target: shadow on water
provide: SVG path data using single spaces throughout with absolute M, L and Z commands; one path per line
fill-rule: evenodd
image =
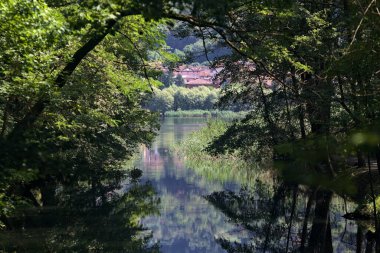
M 372 252 L 370 225 L 347 220 L 342 217 L 345 213 L 354 211 L 357 205 L 343 195 L 336 194 L 326 186 L 333 185 L 340 187 L 344 182 L 332 182 L 326 179 L 310 179 L 314 184 L 309 185 L 280 180 L 272 175 L 252 176 L 253 182 L 247 183 L 247 177 L 238 181 L 238 177 L 229 176 L 230 180 L 218 174 L 218 168 L 190 168 L 186 167 L 194 164 L 174 153 L 169 153 L 170 145 L 179 141 L 195 130 L 204 125 L 205 119 L 166 119 L 158 137 L 150 149 L 143 148 L 141 159 L 136 163 L 144 172 L 143 179 L 152 183 L 157 190 L 161 201 L 160 208 L 160 216 L 148 216 L 142 223 L 153 230 L 153 242 L 160 242 L 162 252 L 309 252 Z M 324 180 L 323 187 L 317 186 Z M 214 177 L 208 177 L 209 173 L 213 173 Z M 343 190 L 352 188 L 345 186 Z
M 212 177 L 206 176 L 211 172 L 206 169 L 188 168 L 183 158 L 170 152 L 170 146 L 205 124 L 206 119 L 166 119 L 154 144 L 149 148 L 141 148 L 140 156 L 134 164 L 143 171 L 136 170 L 129 175 L 117 170 L 106 170 L 93 182 L 82 182 L 80 173 L 87 170 L 77 170 L 79 175 L 71 175 L 69 180 L 50 186 L 53 190 L 54 200 L 47 201 L 43 207 L 19 209 L 18 213 L 8 219 L 9 230 L 0 232 L 0 252 L 129 252 L 200 253 L 303 252 L 374 252 L 373 224 L 370 220 L 354 221 L 341 217 L 347 213 L 353 213 L 357 208 L 355 190 L 345 195 L 341 189 L 344 181 L 332 181 L 327 178 L 319 179 L 311 179 L 309 173 L 302 183 L 302 173 L 294 171 L 293 180 L 281 180 L 273 175 L 257 176 L 252 177 L 253 182 L 247 183 L 248 177 L 240 181 L 236 179 L 242 176 L 232 177 L 217 176 L 217 168 L 211 168 L 216 176 Z
M 104 143 L 96 143 L 98 148 L 93 153 L 89 152 L 88 148 L 78 149 L 77 154 L 69 159 L 52 159 L 49 167 L 57 172 L 47 180 L 34 179 L 29 183 L 31 199 L 23 198 L 13 200 L 18 206 L 6 217 L 2 217 L 6 227 L 0 230 L 0 252 L 20 252 L 30 253 L 59 252 L 136 252 L 147 253 L 159 252 L 159 246 L 150 242 L 151 234 L 140 222 L 142 218 L 148 215 L 158 215 L 159 198 L 156 197 L 156 192 L 150 183 L 140 183 L 141 170 L 135 169 L 130 170 L 130 166 L 125 164 L 126 150 Z M 6 209 L 1 205 L 2 210 Z
M 317 253 L 340 252 L 375 252 L 375 224 L 371 215 L 358 212 L 363 204 L 354 201 L 358 197 L 355 190 L 353 195 L 339 195 L 331 189 L 319 186 L 309 186 L 287 182 L 282 179 L 268 185 L 258 180 L 254 187 L 242 187 L 239 192 L 229 191 L 216 191 L 204 197 L 227 216 L 230 222 L 242 226 L 253 234 L 247 242 L 239 242 L 227 237 L 217 238 L 218 243 L 229 253 L 270 252 L 313 252 Z M 325 185 L 331 185 L 331 179 L 328 184 L 325 178 L 320 182 Z M 341 188 L 338 183 L 335 189 L 342 194 Z
M 0 232 L 0 252 L 102 252 L 159 252 L 159 246 L 149 243 L 151 233 L 138 222 L 144 216 L 157 213 L 158 200 L 151 185 L 134 182 L 128 188 L 127 192 L 119 193 L 108 191 L 108 194 L 101 196 L 90 191 L 83 191 L 83 187 L 77 186 L 64 187 L 59 190 L 60 201 L 58 205 L 19 210 L 19 215 L 8 219 L 14 229 Z
M 20 228 L 0 233 L 1 250 L 8 252 L 158 252 L 158 247 L 154 245 L 148 245 L 148 240 L 150 236 L 139 223 L 139 217 L 157 212 L 156 206 L 157 202 L 153 189 L 150 185 L 134 183 L 127 192 L 119 194 L 110 194 L 102 198 L 97 197 L 95 204 L 89 194 L 68 195 L 64 205 L 46 207 L 38 209 L 34 208 L 22 210 L 22 216 L 13 217 L 10 221 L 14 227 Z M 70 189 L 75 191 L 80 189 Z
M 341 204 L 331 191 L 320 189 L 311 190 L 297 185 L 290 186 L 281 184 L 268 196 L 268 189 L 258 188 L 254 190 L 241 188 L 240 192 L 223 191 L 210 194 L 206 198 L 229 218 L 231 222 L 242 225 L 254 234 L 250 241 L 241 243 L 225 238 L 217 238 L 218 243 L 229 253 L 247 252 L 365 252 L 372 252 L 373 243 L 371 239 L 365 237 L 363 228 L 357 225 L 352 221 L 348 221 L 341 217 Z

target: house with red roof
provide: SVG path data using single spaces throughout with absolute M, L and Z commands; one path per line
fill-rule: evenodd
M 181 65 L 174 69 L 173 73 L 174 77 L 176 77 L 180 75 L 183 79 L 186 87 L 189 88 L 197 87 L 202 86 L 214 87 L 216 88 L 220 87 L 220 83 L 216 80 L 215 79 L 216 74 L 220 72 L 222 68 L 215 69 L 207 66 L 197 66 Z

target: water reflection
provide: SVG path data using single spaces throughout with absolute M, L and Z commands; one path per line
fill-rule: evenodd
M 160 216 L 151 216 L 143 219 L 143 224 L 147 227 L 151 228 L 153 232 L 153 241 L 160 243 L 162 252 L 211 252 L 225 252 L 222 248 L 215 240 L 215 236 L 225 234 L 233 234 L 238 239 L 243 232 L 234 225 L 226 221 L 226 216 L 222 213 L 217 211 L 204 197 L 207 194 L 225 189 L 235 189 L 237 185 L 231 182 L 222 183 L 217 181 L 210 181 L 186 167 L 182 158 L 169 152 L 170 146 L 182 139 L 186 135 L 206 124 L 206 119 L 200 118 L 186 118 L 179 119 L 167 118 L 163 123 L 158 137 L 153 145 L 149 148 L 142 148 L 142 156 L 136 165 L 144 171 L 143 180 L 150 181 L 157 190 L 161 200 L 160 209 Z
M 355 221 L 347 220 L 342 217 L 345 213 L 355 211 L 356 205 L 351 202 L 347 201 L 330 191 L 324 190 L 318 186 L 310 187 L 294 184 L 286 184 L 282 182 L 273 180 L 273 177 L 266 175 L 263 180 L 256 180 L 246 186 L 246 177 L 241 184 L 232 176 L 230 181 L 224 177 L 206 177 L 209 173 L 218 173 L 217 168 L 212 171 L 200 170 L 196 168 L 186 168 L 184 160 L 174 154 L 170 154 L 169 149 L 170 145 L 180 140 L 190 132 L 196 130 L 206 122 L 202 119 L 167 119 L 163 125 L 158 139 L 150 149 L 144 148 L 141 160 L 136 164 L 144 170 L 144 179 L 151 182 L 157 190 L 161 199 L 160 210 L 160 216 L 151 216 L 144 219 L 143 224 L 153 230 L 153 241 L 160 243 L 162 252 L 298 252 L 371 252 L 373 244 L 368 231 L 368 226 L 358 226 Z
M 7 230 L 0 231 L 0 252 L 34 252 L 38 253 L 49 252 L 139 252 L 144 253 L 159 252 L 159 246 L 150 242 L 151 234 L 140 222 L 142 217 L 149 215 L 158 215 L 158 208 L 159 200 L 153 187 L 147 183 L 140 183 L 138 177 L 141 172 L 132 170 L 130 174 L 126 174 L 126 170 L 117 166 L 105 167 L 101 170 L 97 170 L 85 163 L 76 163 L 77 169 L 70 176 L 61 181 L 50 182 L 43 188 L 35 190 L 36 199 L 40 199 L 43 204 L 39 207 L 34 207 L 25 203 L 24 208 L 19 207 L 16 213 L 6 219 Z M 44 198 L 38 198 L 39 192 L 44 192 Z M 93 169 L 93 173 L 87 173 Z
M 255 235 L 246 243 L 238 243 L 228 238 L 218 238 L 218 241 L 227 252 L 351 252 L 361 252 L 356 250 L 356 235 L 357 227 L 354 221 L 348 221 L 341 217 L 342 207 L 347 208 L 342 200 L 333 196 L 332 192 L 320 189 L 311 191 L 304 187 L 294 186 L 286 186 L 281 184 L 271 193 L 260 187 L 254 190 L 243 189 L 237 193 L 228 191 L 214 192 L 206 197 L 209 201 L 229 217 L 230 221 L 243 226 Z
M 239 182 L 236 177 L 212 177 L 204 176 L 212 173 L 217 174 L 217 168 L 209 168 L 215 171 L 198 170 L 186 167 L 184 159 L 170 152 L 170 146 L 205 124 L 206 120 L 201 118 L 177 119 L 169 118 L 164 121 L 155 142 L 150 148 L 141 147 L 141 155 L 134 164 L 144 172 L 140 180 L 132 180 L 120 175 L 102 175 L 90 184 L 80 181 L 81 175 L 72 175 L 71 179 L 63 184 L 51 186 L 57 201 L 46 201 L 45 207 L 21 210 L 19 215 L 8 220 L 13 230 L 0 232 L 0 252 L 152 252 L 175 253 L 182 252 L 206 253 L 294 252 L 374 252 L 374 237 L 371 231 L 373 225 L 371 221 L 362 221 L 358 222 L 344 219 L 341 215 L 355 211 L 356 205 L 347 201 L 330 191 L 314 185 L 310 187 L 296 184 L 286 184 L 267 175 L 258 180 L 252 176 L 253 182 L 247 183 L 247 178 Z

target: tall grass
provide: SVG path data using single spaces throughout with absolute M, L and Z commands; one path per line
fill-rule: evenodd
M 250 185 L 254 183 L 258 175 L 256 165 L 243 159 L 238 152 L 229 153 L 216 155 L 216 156 L 211 155 L 204 150 L 211 141 L 226 131 L 227 128 L 230 123 L 220 120 L 210 120 L 206 126 L 188 136 L 182 141 L 174 146 L 172 150 L 184 158 L 186 166 L 194 170 L 199 174 L 211 180 L 217 180 L 223 182 L 233 182 L 245 185 Z M 260 176 L 265 176 L 265 174 L 261 174 Z

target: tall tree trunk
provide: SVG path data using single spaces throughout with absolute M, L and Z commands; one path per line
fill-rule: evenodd
M 374 251 L 375 242 L 374 238 L 370 238 L 370 237 L 371 236 L 367 236 L 366 246 L 365 253 L 373 253 Z M 368 235 L 368 233 L 366 234 Z
M 332 192 L 324 190 L 318 190 L 316 197 L 316 203 L 313 222 L 309 239 L 308 248 L 307 252 L 320 253 L 329 253 L 333 251 L 331 234 L 330 217 L 329 208 L 332 197 Z
M 309 80 L 310 84 L 309 87 L 310 91 L 309 92 L 309 100 L 307 103 L 307 108 L 310 122 L 311 126 L 311 131 L 315 134 L 328 135 L 330 131 L 331 102 L 332 92 L 331 90 L 332 88 L 329 82 L 325 81 Z
M 286 111 L 287 123 L 289 128 L 291 140 L 295 140 L 295 135 L 293 130 L 292 129 L 292 123 L 290 111 L 290 104 L 288 96 L 288 93 L 285 85 L 284 87 L 285 103 L 286 107 Z
M 298 185 L 297 185 L 293 187 L 292 204 L 290 219 L 288 229 L 287 239 L 286 248 L 285 252 L 287 253 L 289 249 L 289 244 L 291 236 L 292 223 L 294 218 L 295 208 L 296 210 L 297 199 L 298 189 Z
M 272 138 L 273 145 L 276 145 L 277 143 L 276 130 L 277 128 L 271 117 L 270 112 L 269 104 L 266 96 L 264 93 L 264 91 L 262 85 L 262 80 L 259 80 L 259 86 L 261 94 L 261 98 L 262 100 L 264 113 L 263 115 L 265 123 L 268 125 L 271 138 Z
M 363 232 L 361 226 L 359 225 L 357 226 L 356 243 L 356 253 L 362 253 L 363 236 Z
M 279 214 L 280 206 L 280 201 L 284 198 L 284 194 L 286 190 L 286 189 L 285 185 L 281 184 L 278 188 L 273 198 L 272 207 L 270 215 L 268 222 L 265 227 L 265 238 L 263 248 L 263 253 L 264 253 L 268 250 L 272 228 L 272 226 Z
M 359 148 L 356 152 L 357 154 L 357 164 L 358 168 L 361 168 L 365 166 L 366 164 L 365 165 L 365 160 L 362 152 Z
M 297 111 L 299 124 L 300 130 L 301 138 L 304 139 L 306 138 L 306 134 L 304 108 L 303 102 L 302 102 L 300 97 L 301 93 L 299 85 L 299 81 L 298 83 L 296 76 L 295 78 L 295 70 L 296 69 L 292 68 L 291 79 L 292 77 L 292 83 L 295 89 L 296 102 L 297 106 Z
M 376 156 L 377 168 L 380 175 L 380 144 L 378 144 L 376 148 Z
M 375 224 L 375 234 L 376 248 L 376 252 L 378 252 L 380 253 L 380 233 L 379 222 L 377 214 L 376 197 L 374 189 L 374 185 L 372 179 L 373 179 L 372 175 L 371 168 L 370 154 L 368 152 L 367 158 L 368 168 L 370 184 L 371 195 L 373 208 L 373 213 Z
M 308 222 L 310 214 L 311 208 L 314 202 L 316 190 L 314 188 L 309 194 L 306 208 L 303 223 L 301 238 L 301 242 L 300 251 L 301 253 L 305 253 L 305 246 L 307 235 L 307 230 Z
M 304 113 L 304 109 L 302 104 L 299 104 L 298 107 L 298 116 L 299 124 L 300 128 L 301 138 L 304 139 L 306 138 L 305 121 Z

